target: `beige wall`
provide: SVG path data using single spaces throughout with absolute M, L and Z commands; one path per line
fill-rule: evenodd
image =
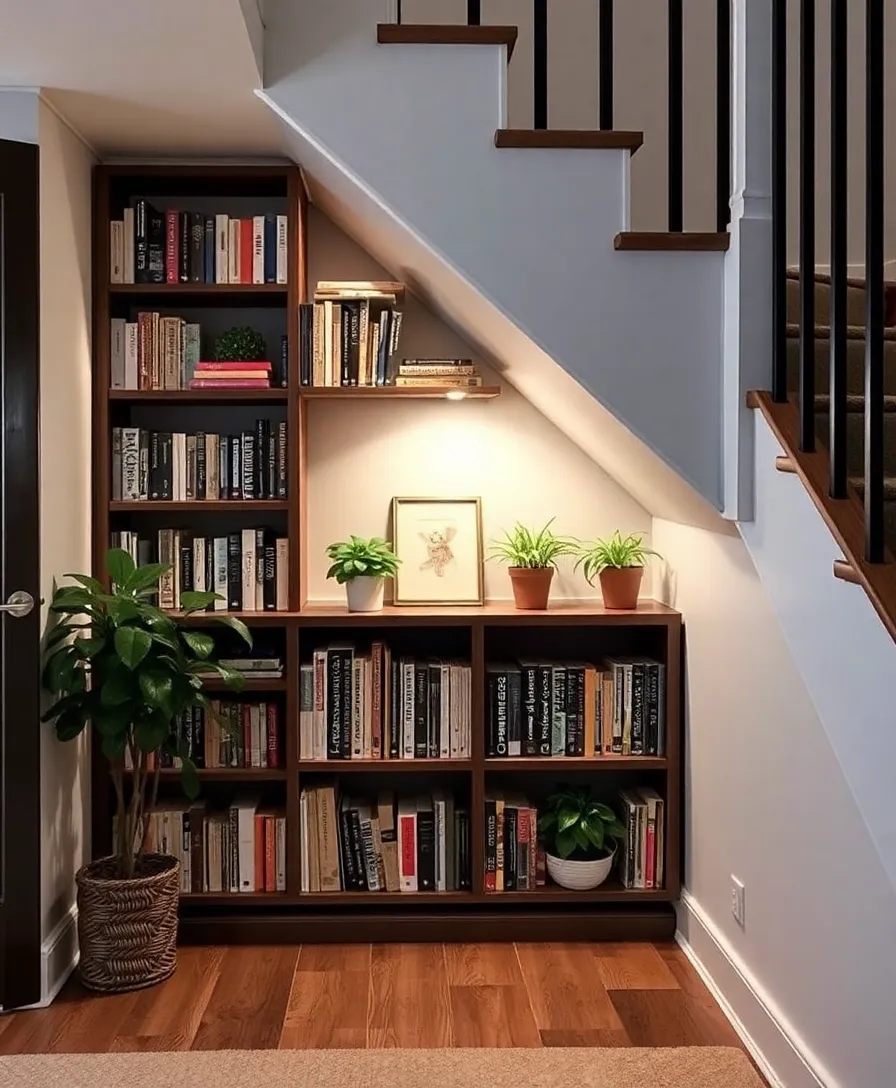
M 67 572 L 90 571 L 91 465 L 90 420 L 91 328 L 91 169 L 93 160 L 87 148 L 55 114 L 41 101 L 39 136 L 40 149 L 41 269 L 40 332 L 41 343 L 40 443 L 41 595 L 46 603 L 52 595 L 55 581 Z M 87 853 L 89 826 L 89 778 L 85 744 L 58 744 L 50 726 L 42 726 L 42 913 L 45 938 L 65 917 L 74 900 L 74 873 Z
M 317 401 L 309 404 L 308 489 L 308 538 L 309 598 L 341 599 L 345 591 L 326 579 L 325 545 L 349 535 L 387 534 L 392 496 L 482 496 L 485 540 L 517 520 L 540 524 L 555 516 L 557 530 L 583 538 L 615 530 L 650 532 L 648 513 L 511 387 L 506 387 L 496 401 L 375 403 Z M 311 209 L 309 259 L 311 279 L 392 278 L 320 212 Z M 407 299 L 400 352 L 406 356 L 476 357 L 470 347 L 412 296 Z M 593 592 L 567 565 L 561 570 L 553 591 L 557 596 L 574 597 Z M 510 597 L 509 579 L 501 566 L 486 564 L 486 596 L 498 599 Z M 487 382 L 500 380 L 484 368 Z

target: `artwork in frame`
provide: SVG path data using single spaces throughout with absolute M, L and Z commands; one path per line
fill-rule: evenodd
M 483 601 L 483 548 L 480 498 L 441 498 L 395 497 L 392 503 L 392 545 L 401 562 L 394 584 L 394 604 L 399 605 L 481 605 Z

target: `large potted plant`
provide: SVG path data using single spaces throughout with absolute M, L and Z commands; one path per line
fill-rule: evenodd
M 90 724 L 110 765 L 116 801 L 114 854 L 86 864 L 77 874 L 81 981 L 92 990 L 119 992 L 149 986 L 169 976 L 175 968 L 179 875 L 177 859 L 143 850 L 144 817 L 156 802 L 162 753 L 180 761 L 183 788 L 190 799 L 198 793 L 198 781 L 188 741 L 177 729 L 182 711 L 194 706 L 212 712 L 201 677 L 215 673 L 236 690 L 244 683 L 240 675 L 215 663 L 215 639 L 209 633 L 185 630 L 152 603 L 160 579 L 171 568 L 160 563 L 137 567 L 127 552 L 112 548 L 105 559 L 113 590 L 108 594 L 100 581 L 85 575 L 66 575 L 79 584 L 56 589 L 49 611 L 59 619 L 46 638 L 43 685 L 56 699 L 42 720 L 54 722 L 58 739 L 71 742 Z M 181 599 L 186 615 L 203 610 L 218 597 L 214 593 L 184 592 Z M 214 617 L 234 629 L 251 647 L 251 638 L 244 624 L 230 616 Z
M 581 544 L 577 550 L 576 571 L 581 567 L 588 583 L 593 586 L 595 576 L 599 577 L 604 606 L 608 609 L 627 610 L 636 608 L 647 557 L 654 556 L 661 558 L 656 552 L 643 545 L 643 534 L 637 533 L 622 537 L 617 529 L 611 538 Z
M 539 815 L 538 826 L 544 841 L 547 871 L 556 884 L 571 890 L 592 890 L 607 880 L 616 856 L 616 842 L 625 836 L 625 829 L 613 809 L 599 801 L 588 788 L 575 788 L 564 786 L 548 799 L 546 810 Z
M 510 532 L 505 531 L 503 538 L 492 543 L 489 557 L 507 563 L 514 597 L 515 607 L 520 610 L 545 610 L 547 606 L 556 562 L 560 557 L 575 553 L 575 543 L 572 539 L 556 535 L 551 529 L 554 519 L 550 519 L 541 529 L 533 530 L 518 522 Z
M 382 610 L 383 604 L 385 579 L 395 577 L 400 561 L 387 541 L 381 538 L 366 539 L 351 535 L 348 541 L 336 542 L 327 547 L 327 556 L 333 561 L 327 573 L 327 578 L 335 578 L 338 584 L 346 586 L 348 612 L 374 612 Z

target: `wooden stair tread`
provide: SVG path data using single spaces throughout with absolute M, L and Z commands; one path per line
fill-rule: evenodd
M 413 24 L 377 24 L 377 41 L 381 44 L 423 44 L 482 45 L 506 45 L 509 62 L 517 40 L 518 32 L 517 27 L 508 25 L 483 26 Z
M 864 413 L 865 397 L 861 394 L 848 394 L 846 398 L 846 412 L 851 413 Z M 830 411 L 830 396 L 826 394 L 815 395 L 815 406 L 817 412 L 824 413 Z M 896 395 L 885 395 L 883 399 L 883 409 L 885 413 L 896 413 Z
M 499 148 L 522 148 L 611 149 L 628 150 L 633 154 L 642 146 L 644 138 L 643 132 L 620 130 L 509 129 L 498 129 L 495 135 L 495 146 Z
M 848 287 L 856 289 L 864 289 L 866 285 L 866 281 L 860 277 L 852 277 L 848 276 L 845 281 Z M 816 272 L 814 276 L 815 282 L 826 285 L 830 285 L 832 281 L 831 273 Z M 799 268 L 788 267 L 786 271 L 786 279 L 799 281 L 801 277 Z M 884 288 L 896 286 L 896 282 L 892 281 L 885 281 Z
M 865 340 L 866 326 L 847 325 L 846 330 L 846 336 L 848 340 Z M 816 340 L 829 340 L 831 333 L 831 327 L 826 325 L 816 325 L 814 328 Z M 787 323 L 787 338 L 792 339 L 799 339 L 800 335 L 799 325 L 794 323 Z M 896 341 L 896 327 L 885 327 L 883 333 L 884 341 Z
M 615 249 L 621 251 L 716 252 L 723 252 L 728 250 L 730 243 L 730 234 L 726 232 L 634 232 L 630 231 L 617 234 L 614 243 Z
M 888 503 L 896 502 L 896 476 L 885 476 L 883 482 L 883 491 L 884 501 Z M 864 477 L 849 477 L 849 484 L 857 493 L 860 497 L 864 496 L 865 486 Z

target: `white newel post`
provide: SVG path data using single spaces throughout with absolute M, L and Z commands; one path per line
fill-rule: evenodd
M 733 520 L 751 520 L 753 501 L 753 424 L 744 400 L 747 390 L 770 388 L 772 356 L 771 87 L 771 12 L 773 0 L 733 0 L 733 59 L 732 116 L 734 189 L 731 202 L 731 241 L 725 264 L 724 293 L 723 407 L 724 515 Z

